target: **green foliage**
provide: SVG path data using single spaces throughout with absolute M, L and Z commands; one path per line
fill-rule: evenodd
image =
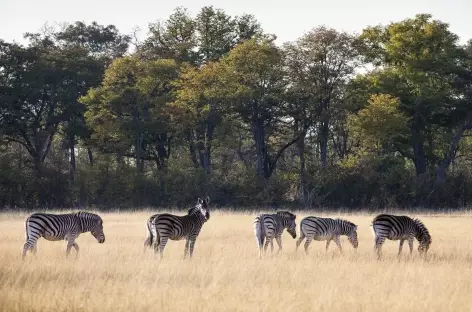
M 142 42 L 133 42 L 135 49 L 129 51 L 130 37 L 122 34 L 112 25 L 75 23 L 26 35 L 27 45 L 0 41 L 0 206 L 33 208 L 92 207 L 107 209 L 136 207 L 185 206 L 194 203 L 196 198 L 209 195 L 216 206 L 268 206 L 272 208 L 284 205 L 324 208 L 443 207 L 467 206 L 472 198 L 471 143 L 469 136 L 472 129 L 472 44 L 460 45 L 456 34 L 451 32 L 448 25 L 425 14 L 383 26 L 367 27 L 360 36 L 323 27 L 315 28 L 294 41 L 278 46 L 251 15 L 231 16 L 222 10 L 207 5 L 193 16 L 184 8 L 178 8 L 164 21 L 151 24 L 148 37 Z

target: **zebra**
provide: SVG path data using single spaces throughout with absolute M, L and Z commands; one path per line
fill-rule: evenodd
M 26 242 L 23 249 L 22 259 L 24 259 L 28 250 L 31 250 L 36 255 L 36 248 L 37 240 L 42 237 L 50 241 L 55 241 L 64 240 L 68 241 L 66 255 L 69 255 L 72 247 L 79 253 L 79 247 L 75 240 L 81 233 L 85 233 L 90 231 L 92 235 L 96 238 L 99 243 L 105 243 L 105 236 L 103 230 L 103 222 L 100 216 L 92 213 L 80 211 L 81 212 L 66 214 L 55 214 L 35 213 L 29 216 L 25 222 L 26 230 Z
M 340 236 L 345 234 L 354 248 L 358 248 L 357 225 L 349 221 L 340 219 L 323 218 L 310 216 L 303 219 L 300 223 L 300 237 L 296 243 L 296 251 L 306 236 L 306 241 L 304 246 L 306 254 L 308 254 L 308 248 L 313 239 L 319 241 L 326 240 L 326 251 L 328 250 L 331 240 L 335 240 L 334 241 L 342 253 L 342 248 L 340 242 Z
M 279 247 L 277 254 L 282 250 L 282 243 L 281 236 L 284 229 L 295 239 L 296 237 L 296 215 L 293 214 L 287 211 L 277 211 L 276 214 L 262 214 L 256 217 L 253 222 L 255 235 L 259 250 L 259 257 L 262 258 L 262 248 L 264 245 L 264 252 L 266 252 L 270 242 L 272 254 L 274 249 L 273 240 L 275 238 Z
M 418 219 L 413 219 L 407 216 L 401 216 L 386 214 L 382 214 L 375 217 L 371 225 L 375 239 L 375 249 L 378 259 L 380 259 L 381 253 L 381 248 L 386 239 L 393 240 L 400 240 L 398 255 L 400 257 L 404 241 L 408 240 L 409 247 L 411 256 L 413 250 L 414 237 L 418 240 L 419 244 L 418 250 L 420 255 L 426 256 L 426 254 L 432 242 L 431 236 L 428 230 L 422 222 Z
M 150 216 L 146 223 L 147 235 L 148 235 L 145 241 L 144 242 L 144 250 L 145 252 L 146 248 L 151 248 L 154 244 L 155 239 L 157 234 L 156 235 L 156 230 L 154 224 L 154 219 L 158 217 L 159 215 L 160 214 L 155 214 L 151 216 Z M 193 210 L 193 208 L 192 208 L 188 210 L 188 214 L 190 214 Z
M 184 260 L 188 255 L 191 259 L 193 252 L 196 239 L 201 231 L 203 224 L 209 220 L 210 216 L 210 210 L 208 206 L 210 199 L 208 196 L 204 199 L 198 198 L 196 206 L 190 209 L 189 210 L 187 215 L 183 216 L 178 216 L 166 213 L 160 214 L 151 222 L 155 229 L 154 250 L 160 253 L 160 258 L 163 259 L 163 252 L 168 240 L 179 240 L 186 239 L 184 255 Z

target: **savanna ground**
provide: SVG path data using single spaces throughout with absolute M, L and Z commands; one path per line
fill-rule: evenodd
M 433 241 L 427 260 L 419 259 L 416 240 L 413 257 L 409 257 L 407 243 L 402 258 L 396 258 L 398 242 L 386 241 L 383 250 L 384 260 L 377 261 L 373 252 L 373 236 L 369 225 L 374 215 L 306 212 L 297 213 L 297 223 L 307 215 L 342 217 L 358 224 L 359 248 L 355 252 L 345 237 L 341 238 L 345 253 L 340 254 L 333 242 L 325 254 L 325 242 L 312 242 L 309 257 L 303 252 L 303 246 L 295 253 L 295 241 L 285 232 L 283 236 L 284 253 L 259 259 L 252 224 L 255 213 L 232 213 L 214 211 L 197 241 L 193 260 L 182 261 L 184 242 L 170 241 L 165 250 L 165 258 L 161 261 L 149 250 L 143 254 L 143 242 L 146 236 L 145 221 L 154 212 L 101 213 L 107 241 L 100 245 L 89 233 L 81 235 L 77 241 L 81 249 L 77 259 L 73 250 L 69 258 L 65 257 L 65 242 L 50 242 L 43 239 L 38 241 L 37 257 L 29 253 L 25 261 L 21 262 L 21 253 L 25 238 L 24 222 L 27 213 L 0 213 L 0 311 L 278 311 L 383 311 L 470 311 L 472 307 L 471 295 L 472 291 L 472 213 L 448 214 L 410 214 L 421 218 L 432 233 Z

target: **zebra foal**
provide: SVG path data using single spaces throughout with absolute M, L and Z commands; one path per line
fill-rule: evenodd
M 23 249 L 22 259 L 24 259 L 28 250 L 31 250 L 35 255 L 37 241 L 41 236 L 47 240 L 54 241 L 64 240 L 68 241 L 66 255 L 69 255 L 72 247 L 79 253 L 79 247 L 75 240 L 82 233 L 90 232 L 96 238 L 99 243 L 104 243 L 105 237 L 103 230 L 103 222 L 100 216 L 92 213 L 84 212 L 66 214 L 55 214 L 35 213 L 28 217 L 25 223 L 26 229 L 26 242 Z
M 308 248 L 313 239 L 317 241 L 326 240 L 326 252 L 332 239 L 334 241 L 342 253 L 342 248 L 340 242 L 340 236 L 345 234 L 354 248 L 358 248 L 357 225 L 349 221 L 340 219 L 323 218 L 310 216 L 303 219 L 300 223 L 300 237 L 296 243 L 296 251 L 302 242 L 306 237 L 306 241 L 304 246 L 306 254 L 308 254 Z
M 296 215 L 293 214 L 287 211 L 277 211 L 276 214 L 262 214 L 256 217 L 253 223 L 255 235 L 259 250 L 259 257 L 262 257 L 262 249 L 264 246 L 264 252 L 266 252 L 270 242 L 272 253 L 274 248 L 273 243 L 274 237 L 279 247 L 278 254 L 282 249 L 282 241 L 281 236 L 284 229 L 295 239 L 296 237 Z
M 430 233 L 423 223 L 418 219 L 413 219 L 407 216 L 401 216 L 386 214 L 382 214 L 375 217 L 371 225 L 375 239 L 375 250 L 379 260 L 381 256 L 381 248 L 386 239 L 393 240 L 400 240 L 398 255 L 398 257 L 401 253 L 404 241 L 407 240 L 409 245 L 411 255 L 413 251 L 413 246 L 414 238 L 418 239 L 419 245 L 418 250 L 421 256 L 426 254 L 432 241 Z
M 210 199 L 208 196 L 204 199 L 198 198 L 197 205 L 189 210 L 187 215 L 183 216 L 178 216 L 165 213 L 159 214 L 153 219 L 152 224 L 155 230 L 154 242 L 153 242 L 155 253 L 159 252 L 162 260 L 164 249 L 169 239 L 174 240 L 179 240 L 186 239 L 184 254 L 184 259 L 188 256 L 191 258 L 193 254 L 195 242 L 202 228 L 203 224 L 209 220 L 210 216 L 210 210 L 208 206 Z

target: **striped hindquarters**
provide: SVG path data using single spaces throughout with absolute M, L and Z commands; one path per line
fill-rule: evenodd
M 147 220 L 146 225 L 147 233 L 147 237 L 144 243 L 144 247 L 152 247 L 152 246 L 156 239 L 157 233 L 154 224 L 154 219 L 158 217 L 160 215 L 158 214 L 154 214 Z
M 382 214 L 374 218 L 372 225 L 373 230 L 376 237 L 386 238 L 391 240 L 406 239 L 410 238 L 415 236 L 416 232 L 416 228 L 414 220 L 407 216 L 399 216 L 386 214 Z
M 65 214 L 59 215 L 40 213 L 35 213 L 26 219 L 26 234 L 28 240 L 34 239 L 35 240 L 41 237 L 43 237 L 48 240 L 61 240 L 65 238 L 66 234 L 72 231 L 80 231 L 80 225 L 77 218 L 75 214 Z
M 198 235 L 203 225 L 206 221 L 205 217 L 200 213 L 200 209 L 188 215 L 182 216 L 178 216 L 170 214 L 160 214 L 154 219 L 153 224 L 157 233 L 161 237 L 167 237 L 173 240 L 180 240 L 184 238 L 190 237 L 194 237 Z
M 296 236 L 296 225 L 295 220 L 296 216 L 290 212 L 284 211 L 279 211 L 275 214 L 263 214 L 256 217 L 254 221 L 254 230 L 259 243 L 262 240 L 257 237 L 267 238 L 271 239 L 275 237 L 281 236 L 284 229 L 287 229 L 287 231 L 294 239 Z
M 341 219 L 323 218 L 310 216 L 303 219 L 300 223 L 300 237 L 307 237 L 308 239 L 323 240 L 329 240 L 337 238 L 341 235 L 345 235 L 353 246 L 354 248 L 358 248 L 357 225 L 349 221 Z

